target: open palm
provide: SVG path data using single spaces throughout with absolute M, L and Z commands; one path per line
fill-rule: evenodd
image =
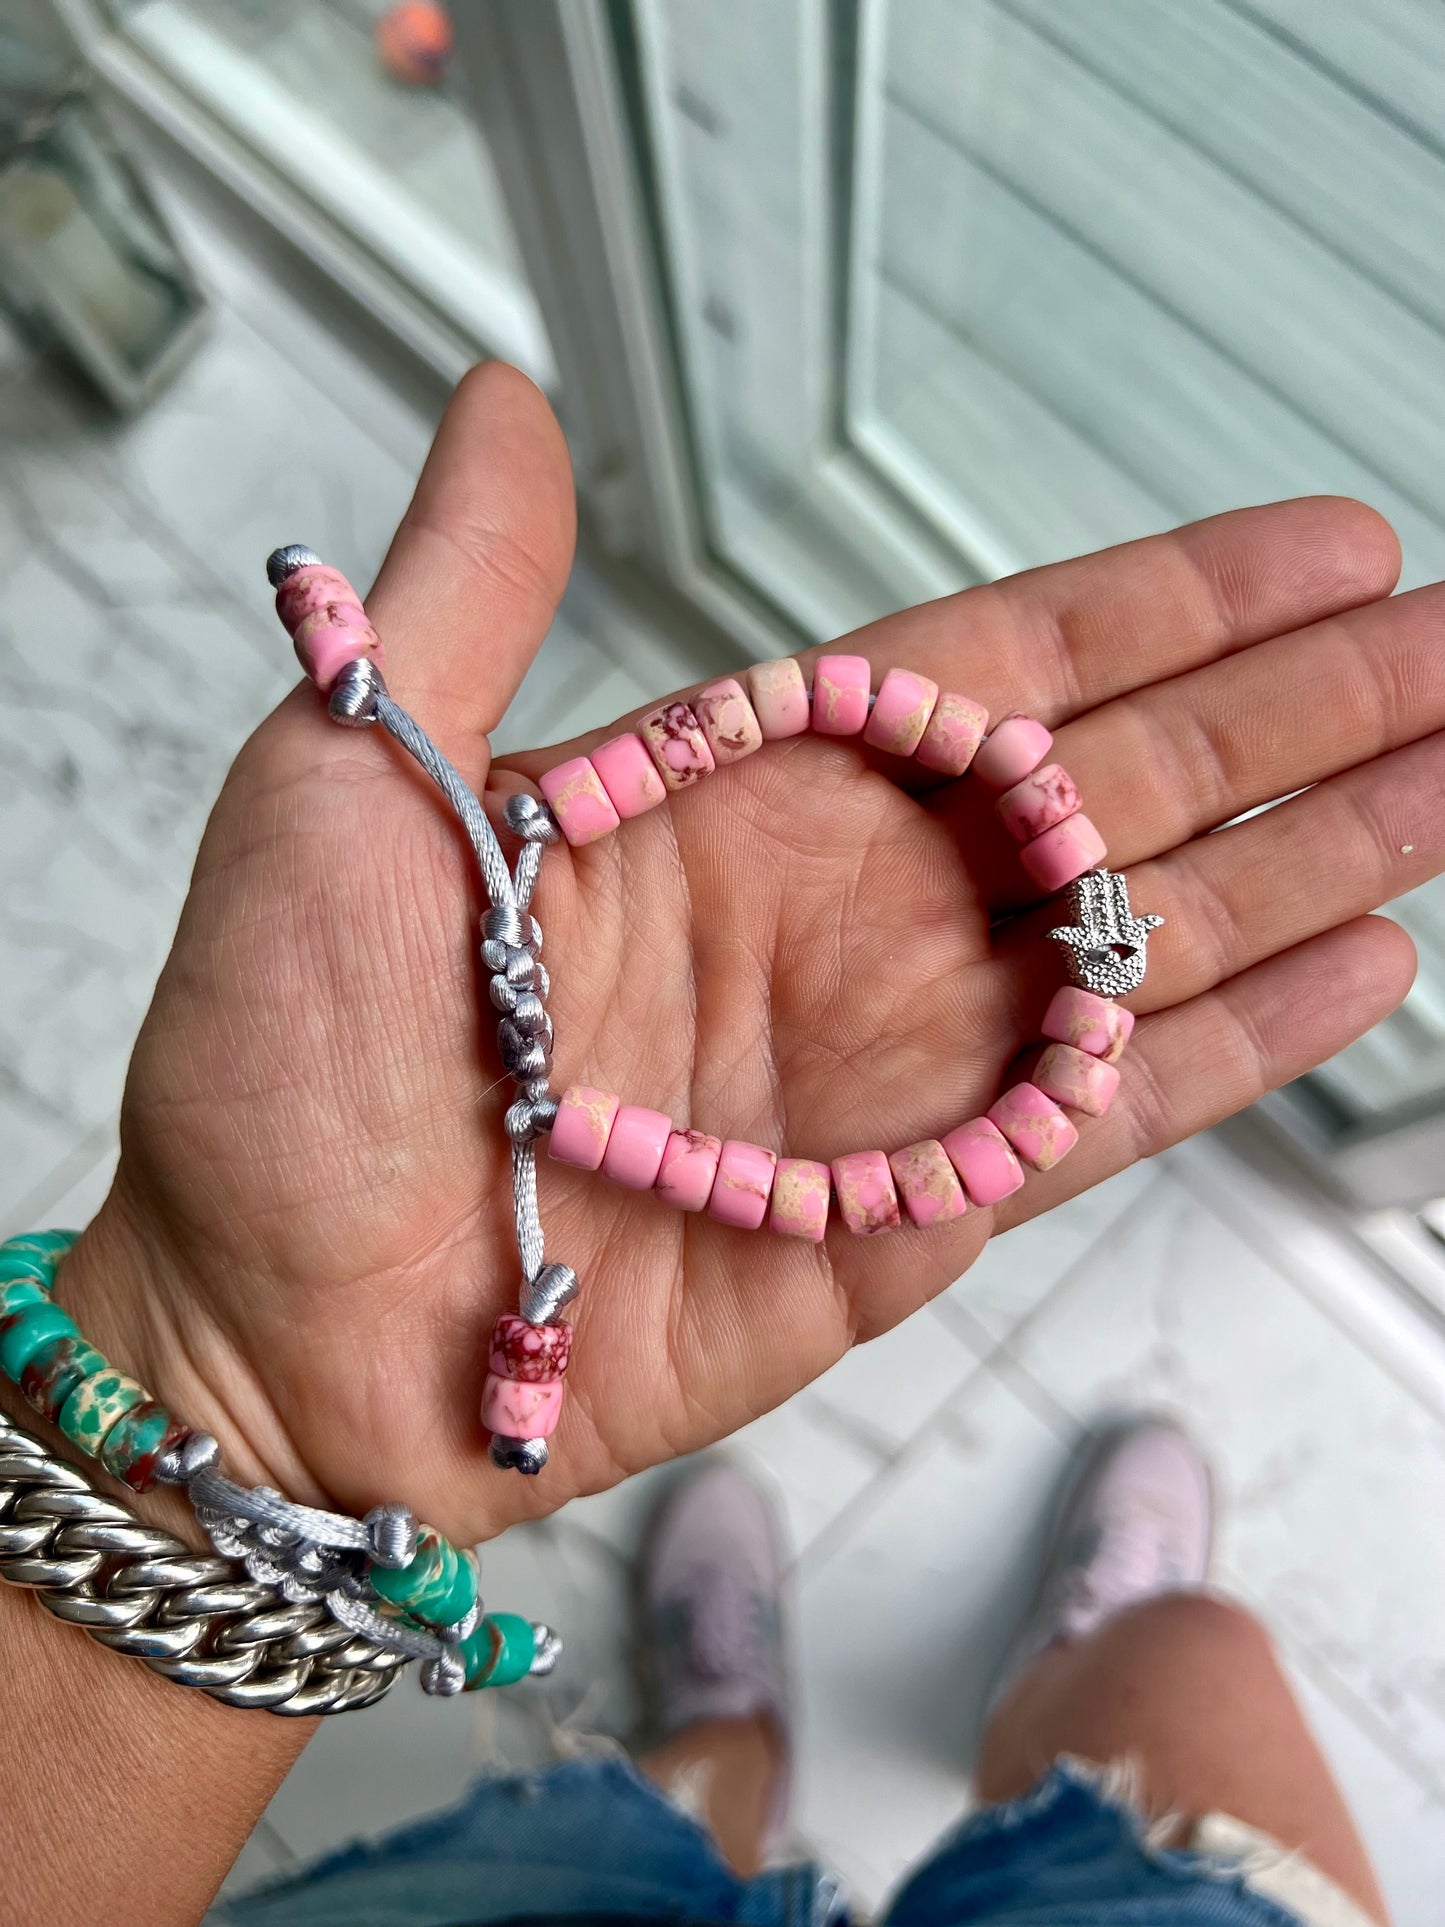
M 1163 913 L 1118 1103 L 1053 1173 L 943 1229 L 859 1240 L 835 1223 L 821 1246 L 731 1230 L 542 1160 L 547 1249 L 582 1278 L 568 1407 L 543 1477 L 527 1481 L 491 1468 L 477 1411 L 489 1327 L 516 1296 L 501 1075 L 479 962 L 467 854 L 436 799 L 380 733 L 336 730 L 309 687 L 291 695 L 244 748 L 214 812 L 174 950 L 131 1065 L 117 1186 L 62 1281 L 100 1340 L 188 1417 L 217 1431 L 237 1472 L 355 1509 L 401 1497 L 456 1538 L 471 1538 L 731 1432 L 947 1286 L 992 1235 L 1229 1113 L 1337 1050 L 1399 1002 L 1414 966 L 1404 933 L 1364 913 L 1445 865 L 1445 687 L 1437 590 L 1386 601 L 1398 560 L 1394 536 L 1360 505 L 1323 499 L 1248 511 L 947 599 L 871 625 L 848 648 L 1048 722 L 1140 910 Z M 934 1136 L 991 1104 L 1062 975 L 1045 905 L 1031 904 L 1012 848 L 968 780 L 911 793 L 858 743 L 806 736 L 775 744 L 582 852 L 550 851 L 535 898 L 553 978 L 557 1088 L 581 1078 L 706 1130 L 819 1159 Z M 543 399 L 521 376 L 494 366 L 462 384 L 368 607 L 387 642 L 390 684 L 498 810 L 560 752 L 489 761 L 487 740 L 544 634 L 570 565 L 573 509 L 565 449 Z M 1242 810 L 1309 785 L 1307 795 L 1208 837 Z

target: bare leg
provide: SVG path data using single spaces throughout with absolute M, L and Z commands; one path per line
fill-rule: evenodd
M 1050 1647 L 1027 1668 L 995 1713 L 982 1742 L 978 1790 L 990 1803 L 1014 1798 L 1034 1784 L 1061 1753 L 1100 1763 L 1130 1758 L 1140 1768 L 1146 1809 L 1197 1818 L 1213 1811 L 1226 1813 L 1300 1851 L 1379 1922 L 1387 1921 L 1383 1898 L 1351 1816 L 1295 1701 L 1264 1629 L 1244 1610 L 1207 1593 L 1177 1593 L 1152 1598 L 1112 1616 L 1088 1637 Z
M 770 1829 L 774 1791 L 782 1759 L 778 1735 L 773 1722 L 763 1716 L 734 1719 L 702 1719 L 685 1728 L 637 1762 L 639 1770 L 668 1795 L 678 1800 L 707 1827 L 724 1859 L 740 1877 L 748 1878 L 759 1872 L 764 1862 L 766 1837 Z

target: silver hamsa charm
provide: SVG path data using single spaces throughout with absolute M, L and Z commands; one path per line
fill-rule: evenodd
M 1130 909 L 1126 877 L 1103 868 L 1080 875 L 1069 887 L 1070 908 L 1075 921 L 1047 932 L 1050 939 L 1066 947 L 1071 982 L 1077 987 L 1105 997 L 1121 997 L 1137 989 L 1145 977 L 1147 936 L 1165 920 L 1154 914 L 1136 917 Z

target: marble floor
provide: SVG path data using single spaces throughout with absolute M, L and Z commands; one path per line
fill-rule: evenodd
M 1081 1431 L 1103 1413 L 1144 1401 L 1183 1413 L 1212 1447 L 1224 1502 L 1220 1580 L 1266 1615 L 1374 1847 L 1401 1927 L 1438 1921 L 1445 1850 L 1445 1343 L 1322 1207 L 1237 1129 L 1180 1148 L 992 1246 L 974 1271 L 909 1325 L 858 1352 L 729 1447 L 775 1491 L 791 1537 L 801 1700 L 797 1832 L 871 1906 L 966 1801 L 975 1718 L 1038 1555 L 1042 1511 Z M 0 1012 L 0 1228 L 83 1219 L 105 1192 L 127 1050 L 168 943 L 207 806 L 238 743 L 291 680 L 257 568 L 273 540 L 301 532 L 363 581 L 377 563 L 429 436 L 428 407 L 400 397 L 368 360 L 267 279 L 239 248 L 213 234 L 195 237 L 218 305 L 212 337 L 170 392 L 140 421 L 119 428 L 13 344 L 0 352 L 0 682 L 4 698 L 0 830 L 6 909 Z M 369 1715 L 331 1724 L 294 1769 L 246 1852 L 238 1878 L 287 1867 L 325 1845 L 448 1801 L 471 1770 L 627 1732 L 636 1712 L 626 1661 L 628 1561 L 664 1471 L 577 1505 L 488 1549 L 489 1588 L 567 1629 L 569 1661 L 547 1686 L 444 1705 L 402 1689 Z M 511 740 L 568 733 L 686 678 L 696 667 L 631 621 L 583 568 L 503 733 Z

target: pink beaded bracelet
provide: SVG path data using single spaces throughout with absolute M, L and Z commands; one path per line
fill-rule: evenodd
M 503 1060 L 520 1087 L 508 1114 L 523 1282 L 519 1311 L 495 1323 L 481 1408 L 498 1465 L 538 1472 L 560 1415 L 573 1331 L 556 1316 L 578 1290 L 569 1266 L 544 1263 L 533 1159 L 534 1140 L 547 1133 L 551 1157 L 736 1229 L 759 1229 L 816 1242 L 826 1235 L 832 1204 L 850 1234 L 871 1235 L 901 1226 L 934 1227 L 1002 1201 L 1024 1184 L 1026 1171 L 1047 1172 L 1075 1146 L 1079 1132 L 1067 1112 L 1101 1118 L 1112 1103 L 1134 1017 L 1116 1001 L 1143 982 L 1148 937 L 1163 919 L 1131 913 L 1125 877 L 1103 867 L 1106 849 L 1065 769 L 1046 762 L 1053 737 L 1037 719 L 1011 714 L 992 727 L 984 706 L 907 669 L 887 670 L 875 695 L 866 657 L 822 654 L 809 689 L 796 659 L 768 662 L 709 684 L 691 700 L 669 700 L 587 755 L 566 758 L 539 779 L 545 806 L 526 794 L 510 798 L 503 814 L 525 844 L 512 874 L 470 790 L 387 693 L 380 673 L 380 644 L 349 584 L 305 549 L 279 550 L 267 565 L 305 670 L 329 696 L 332 717 L 352 725 L 379 720 L 432 774 L 472 837 L 491 905 L 482 922 Z M 588 1085 L 574 1084 L 558 1099 L 547 1088 L 552 1039 L 537 923 L 525 912 L 543 847 L 559 834 L 582 849 L 724 766 L 809 729 L 824 736 L 853 737 L 950 779 L 969 773 L 991 791 L 1029 879 L 1046 893 L 1069 889 L 1072 920 L 1047 933 L 1064 950 L 1071 982 L 1055 993 L 1040 1024 L 1045 1046 L 1029 1079 L 1006 1090 L 984 1115 L 891 1153 L 863 1149 L 823 1163 L 712 1135 Z

